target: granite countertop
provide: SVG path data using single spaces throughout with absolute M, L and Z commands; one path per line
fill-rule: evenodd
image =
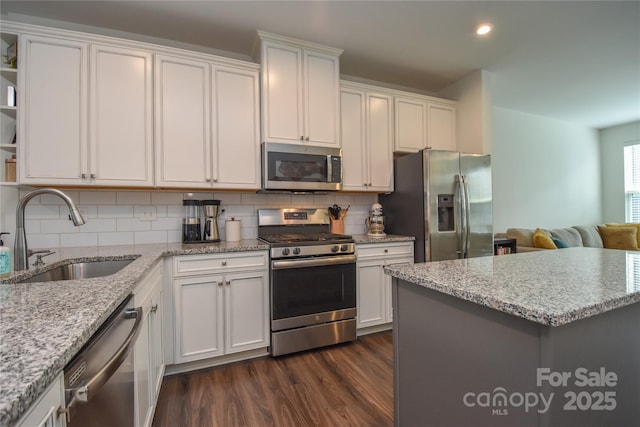
M 371 237 L 366 234 L 361 234 L 359 235 L 353 235 L 356 244 L 382 243 L 397 242 L 409 241 L 413 241 L 416 239 L 412 236 L 408 236 L 396 235 L 389 234 L 382 237 Z
M 115 309 L 133 290 L 142 277 L 166 256 L 268 250 L 269 246 L 257 240 L 244 240 L 237 242 L 225 242 L 206 244 L 171 244 L 58 249 L 56 254 L 46 257 L 46 267 L 26 272 L 13 273 L 0 281 L 0 426 L 13 425 L 46 389 L 67 364 Z M 138 258 L 116 274 L 100 278 L 57 282 L 17 284 L 7 283 L 28 277 L 71 260 L 82 261 L 134 258 Z
M 530 252 L 510 255 L 392 266 L 385 266 L 385 272 L 394 277 L 440 292 L 514 315 L 543 325 L 558 326 L 599 314 L 631 304 L 640 302 L 640 252 L 619 250 L 590 248 L 569 248 L 559 250 Z

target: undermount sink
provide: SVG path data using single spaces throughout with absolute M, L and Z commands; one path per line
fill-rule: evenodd
M 109 260 L 102 260 L 83 262 L 74 262 L 56 267 L 19 281 L 16 283 L 30 283 L 69 280 L 75 280 L 102 277 L 114 274 L 121 270 L 135 260 L 135 258 L 131 259 Z

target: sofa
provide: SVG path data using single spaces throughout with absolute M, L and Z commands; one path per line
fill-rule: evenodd
M 570 247 L 585 247 L 639 250 L 640 246 L 640 224 L 607 224 L 595 226 L 574 226 L 566 228 L 550 229 L 540 229 L 510 228 L 504 233 L 497 233 L 495 237 L 504 237 L 516 239 L 517 252 L 523 252 Z

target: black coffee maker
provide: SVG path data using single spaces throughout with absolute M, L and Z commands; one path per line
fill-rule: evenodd
M 187 243 L 202 242 L 200 211 L 200 200 L 195 200 L 189 199 L 187 200 L 183 200 L 184 214 L 182 225 L 182 242 Z

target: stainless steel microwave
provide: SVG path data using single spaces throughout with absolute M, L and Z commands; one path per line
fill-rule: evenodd
M 336 191 L 342 189 L 342 150 L 338 148 L 332 148 L 290 144 L 262 143 L 262 155 L 263 167 L 262 182 L 264 190 L 315 191 Z

